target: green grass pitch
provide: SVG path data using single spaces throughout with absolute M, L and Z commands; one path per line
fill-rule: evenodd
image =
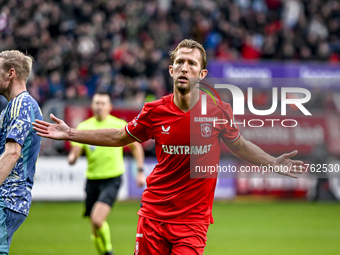
M 209 226 L 207 246 L 204 255 L 250 255 L 254 254 L 265 255 L 321 255 L 340 255 L 340 203 L 277 202 L 234 202 L 216 202 L 213 211 L 215 223 Z M 88 220 L 81 217 L 83 210 L 83 204 L 78 202 L 48 203 L 34 202 L 29 217 L 14 235 L 9 255 L 97 255 L 90 239 L 90 228 Z M 114 248 L 117 255 L 133 255 L 134 246 L 139 202 L 119 202 L 115 206 L 108 219 L 111 229 Z

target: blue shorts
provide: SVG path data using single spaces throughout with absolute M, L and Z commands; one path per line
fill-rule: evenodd
M 14 233 L 25 220 L 26 216 L 24 215 L 11 210 L 5 207 L 0 206 L 0 255 L 5 255 L 9 254 L 9 249 L 12 238 Z

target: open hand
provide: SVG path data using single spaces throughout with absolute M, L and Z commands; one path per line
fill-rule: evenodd
M 57 118 L 52 114 L 50 114 L 50 118 L 57 124 L 50 123 L 36 119 L 34 123 L 31 124 L 34 126 L 33 129 L 38 132 L 36 134 L 42 137 L 49 138 L 56 140 L 68 140 L 70 137 L 70 127 L 62 120 Z
M 286 153 L 280 156 L 275 159 L 273 167 L 274 167 L 274 171 L 279 174 L 284 175 L 295 178 L 299 177 L 295 174 L 301 174 L 302 172 L 305 168 L 303 165 L 303 161 L 297 160 L 291 160 L 290 157 L 294 157 L 298 152 L 296 149 L 295 151 L 288 153 Z M 296 173 L 294 174 L 293 174 L 291 173 Z M 275 170 L 280 170 L 278 171 Z

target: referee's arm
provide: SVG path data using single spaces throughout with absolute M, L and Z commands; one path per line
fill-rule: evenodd
M 138 171 L 136 178 L 137 185 L 142 188 L 145 184 L 145 180 L 144 167 L 144 152 L 143 148 L 141 144 L 137 142 L 135 142 L 128 145 L 137 163 Z
M 132 154 L 136 160 L 138 169 L 143 169 L 144 165 L 144 152 L 143 148 L 141 144 L 137 142 L 135 142 L 128 145 L 128 146 L 131 150 Z
M 83 154 L 83 150 L 82 147 L 75 145 L 71 148 L 69 155 L 68 153 L 68 163 L 71 165 L 75 164 L 75 163 L 79 157 Z

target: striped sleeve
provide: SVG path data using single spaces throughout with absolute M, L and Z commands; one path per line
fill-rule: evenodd
M 30 99 L 26 95 L 25 93 L 15 98 L 11 105 L 11 109 L 9 109 L 9 121 L 10 125 L 7 131 L 6 139 L 13 139 L 22 146 L 24 143 L 27 137 L 32 131 L 32 105 Z

